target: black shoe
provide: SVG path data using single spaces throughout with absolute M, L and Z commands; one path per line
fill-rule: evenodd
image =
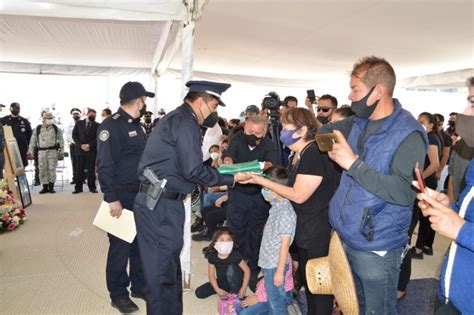
M 97 193 L 99 192 L 95 189 L 90 189 L 89 191 L 92 193 Z
M 433 255 L 433 249 L 429 247 L 426 247 L 426 245 L 423 249 L 423 254 L 425 254 L 431 256 Z
M 78 194 L 84 192 L 82 190 L 78 191 L 80 190 L 75 190 L 71 193 L 74 194 Z
M 57 192 L 54 190 L 54 183 L 49 183 L 49 193 L 52 193 L 53 194 Z
M 33 185 L 36 186 L 40 186 L 41 185 L 40 182 L 35 180 Z
M 411 253 L 412 259 L 423 260 L 424 257 L 423 252 L 419 253 L 417 253 L 415 247 L 414 247 L 410 250 L 412 251 Z
M 131 297 L 136 298 L 142 299 L 142 300 L 146 301 L 146 297 L 145 293 L 141 292 L 131 292 Z
M 111 306 L 112 306 L 117 309 L 123 314 L 127 314 L 135 312 L 139 309 L 137 305 L 127 296 L 127 297 L 120 298 L 112 301 Z
M 208 228 L 204 228 L 204 230 L 200 233 L 192 235 L 192 240 L 197 241 L 211 241 L 211 236 L 207 229 Z
M 49 185 L 47 184 L 43 184 L 43 189 L 38 193 L 40 194 L 44 194 L 49 192 Z
M 191 226 L 191 233 L 193 233 L 197 232 L 202 231 L 202 230 L 204 226 L 204 222 L 202 218 L 197 217 L 195 221 Z

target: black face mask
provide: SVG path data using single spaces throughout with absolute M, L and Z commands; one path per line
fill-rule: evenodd
M 18 116 L 20 112 L 20 110 L 16 109 L 12 110 L 14 109 L 12 109 L 10 110 L 12 115 L 14 116 Z
M 80 118 L 80 116 L 76 115 L 74 115 L 73 118 L 74 121 L 78 121 Z
M 450 128 L 455 128 L 455 126 L 456 122 L 451 120 L 450 121 L 449 119 L 448 124 Z
M 329 117 L 321 116 L 317 116 L 316 118 L 323 124 L 327 124 L 329 121 Z
M 217 112 L 212 112 L 210 115 L 205 118 L 202 124 L 202 127 L 208 128 L 212 128 L 215 126 L 219 119 Z
M 250 135 L 244 134 L 246 142 L 249 146 L 255 147 L 259 145 L 263 139 L 256 136 L 252 134 L 253 135 Z
M 96 116 L 88 116 L 88 120 L 91 122 L 95 122 L 96 118 Z
M 143 103 L 143 105 L 142 110 L 141 108 L 139 112 L 140 116 L 139 115 L 140 119 L 143 115 L 144 116 L 147 110 L 147 107 L 145 103 Z
M 150 119 L 152 118 L 145 118 L 144 122 L 145 120 L 145 123 L 150 124 L 152 120 Z
M 375 86 L 368 92 L 368 94 L 360 100 L 359 101 L 355 101 L 351 103 L 351 107 L 352 111 L 356 114 L 356 116 L 363 118 L 368 118 L 372 115 L 376 108 L 380 100 L 377 100 L 373 105 L 369 106 L 367 105 L 367 101 L 370 96 L 374 90 Z

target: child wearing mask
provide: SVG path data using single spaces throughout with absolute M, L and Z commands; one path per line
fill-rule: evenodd
M 195 290 L 196 297 L 203 299 L 216 294 L 222 299 L 226 298 L 229 293 L 235 293 L 241 298 L 245 297 L 250 277 L 250 269 L 238 251 L 234 250 L 234 235 L 226 226 L 217 230 L 214 234 L 211 242 L 208 248 L 208 272 L 209 282 L 202 285 Z
M 296 214 L 289 200 L 282 197 L 276 193 L 263 187 L 262 194 L 266 201 L 272 205 L 269 212 L 269 216 L 265 225 L 260 251 L 258 265 L 262 270 L 264 277 L 264 284 L 260 283 L 257 287 L 257 299 L 251 296 L 242 302 L 242 306 L 249 308 L 240 313 L 249 314 L 260 314 L 264 307 L 269 314 L 287 314 L 287 308 L 291 301 L 291 291 L 293 288 L 293 282 L 291 268 L 291 259 L 289 256 L 289 248 L 294 238 L 296 226 Z M 285 168 L 277 166 L 271 166 L 263 173 L 272 181 L 286 186 L 288 179 L 288 173 Z M 268 303 L 261 303 L 265 301 L 265 293 Z

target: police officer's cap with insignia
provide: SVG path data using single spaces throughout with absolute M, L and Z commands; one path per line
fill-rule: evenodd
M 189 87 L 189 92 L 203 92 L 210 95 L 214 97 L 219 101 L 219 105 L 224 106 L 225 106 L 225 104 L 221 99 L 221 97 L 222 93 L 226 91 L 231 85 L 226 83 L 222 83 L 209 81 L 188 81 L 186 84 L 187 87 Z
M 144 115 L 146 117 L 150 117 L 154 114 L 150 111 L 146 111 Z
M 81 110 L 77 108 L 72 108 L 70 112 L 71 115 L 76 113 L 81 114 Z
M 154 93 L 146 91 L 144 87 L 141 83 L 137 82 L 127 82 L 127 83 L 123 85 L 120 91 L 119 95 L 121 102 L 128 102 L 135 99 L 145 96 L 153 98 L 155 95 Z

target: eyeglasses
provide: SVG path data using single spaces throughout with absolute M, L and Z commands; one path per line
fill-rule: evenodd
M 325 113 L 326 113 L 331 109 L 327 107 L 318 106 L 317 109 L 318 112 L 321 111 Z

